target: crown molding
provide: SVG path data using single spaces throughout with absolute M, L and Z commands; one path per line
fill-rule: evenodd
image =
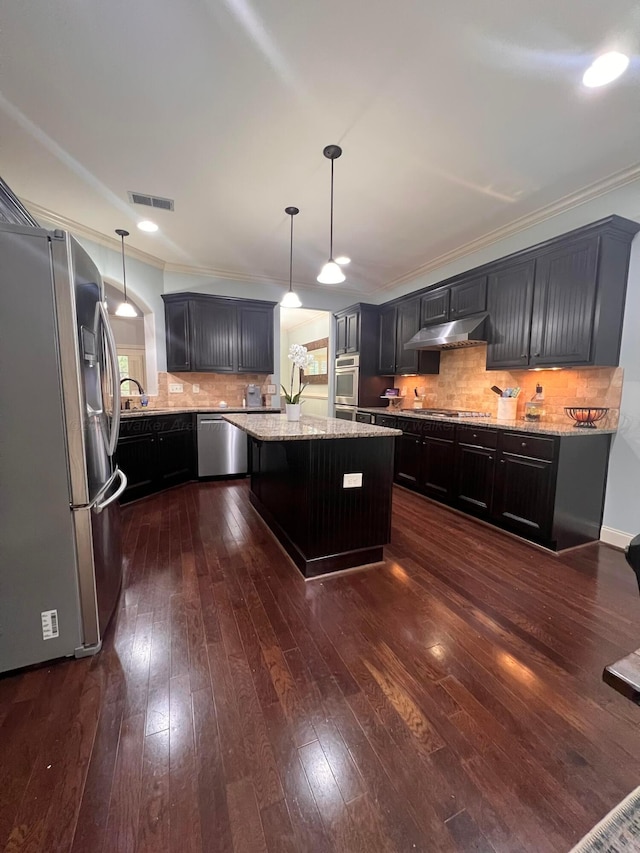
M 53 225 L 74 233 L 78 236 L 83 237 L 120 253 L 122 248 L 120 240 L 104 234 L 32 202 L 25 199 L 20 199 L 30 212 L 37 218 L 45 219 Z M 165 264 L 163 260 L 151 254 L 135 248 L 130 243 L 125 243 L 125 254 L 129 257 L 135 258 L 156 268 L 164 270 Z
M 384 284 L 372 292 L 382 293 L 455 261 L 470 254 L 530 228 L 542 222 L 605 194 L 640 180 L 640 162 L 615 173 L 602 180 L 589 185 L 531 213 L 517 219 L 507 225 L 489 232 L 482 236 L 434 258 L 428 262 Z
M 274 284 L 288 287 L 289 280 L 254 274 L 246 274 L 210 267 L 200 267 L 167 262 L 156 256 L 138 249 L 129 243 L 125 243 L 125 254 L 164 271 L 194 276 L 225 279 L 257 284 Z M 22 198 L 20 200 L 34 217 L 43 219 L 55 226 L 71 232 L 78 236 L 83 237 L 120 253 L 122 244 L 119 239 L 111 237 L 37 204 Z M 294 285 L 306 289 L 329 291 L 340 293 L 366 294 L 368 292 L 352 288 L 344 288 L 294 281 Z

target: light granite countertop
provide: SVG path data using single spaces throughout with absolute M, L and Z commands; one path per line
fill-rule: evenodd
M 159 415 L 190 413 L 203 413 L 207 414 L 216 413 L 279 413 L 280 409 L 272 407 L 256 407 L 246 408 L 229 406 L 229 407 L 204 407 L 197 407 L 145 408 L 125 410 L 121 410 L 121 417 L 126 418 Z
M 594 429 L 575 427 L 568 417 L 566 424 L 562 424 L 542 422 L 528 422 L 523 419 L 517 420 L 507 420 L 490 417 L 452 417 L 422 414 L 419 410 L 415 411 L 395 411 L 385 407 L 358 407 L 358 411 L 390 416 L 414 419 L 436 421 L 457 424 L 471 425 L 481 428 L 483 427 L 545 435 L 567 437 L 581 437 L 600 434 L 615 434 L 618 429 L 598 426 Z
M 225 420 L 246 432 L 255 439 L 266 441 L 322 440 L 327 439 L 395 437 L 402 434 L 401 430 L 385 428 L 351 421 L 317 416 L 302 416 L 298 422 L 290 422 L 284 414 L 249 415 L 245 413 L 231 414 L 224 415 Z

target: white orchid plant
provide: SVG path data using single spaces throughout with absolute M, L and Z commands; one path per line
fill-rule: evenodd
M 300 403 L 300 397 L 308 383 L 302 383 L 302 379 L 300 371 L 303 371 L 311 365 L 313 361 L 313 357 L 308 352 L 305 346 L 297 344 L 292 344 L 289 349 L 288 354 L 288 359 L 292 362 L 290 384 L 289 392 L 282 384 L 281 386 L 285 399 L 288 404 L 296 404 Z M 298 382 L 299 390 L 294 394 L 294 378 L 297 371 L 298 377 Z

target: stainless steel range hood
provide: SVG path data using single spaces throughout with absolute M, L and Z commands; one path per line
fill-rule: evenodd
M 441 350 L 473 346 L 487 342 L 486 331 L 488 312 L 482 312 L 462 319 L 456 320 L 447 323 L 424 327 L 404 345 L 404 349 L 421 350 Z

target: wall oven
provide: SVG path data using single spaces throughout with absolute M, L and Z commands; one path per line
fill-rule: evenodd
M 337 406 L 358 406 L 359 364 L 359 355 L 346 355 L 338 357 L 335 364 L 335 401 Z
M 344 420 L 355 421 L 356 417 L 357 409 L 351 406 L 347 406 L 335 405 L 335 418 Z

